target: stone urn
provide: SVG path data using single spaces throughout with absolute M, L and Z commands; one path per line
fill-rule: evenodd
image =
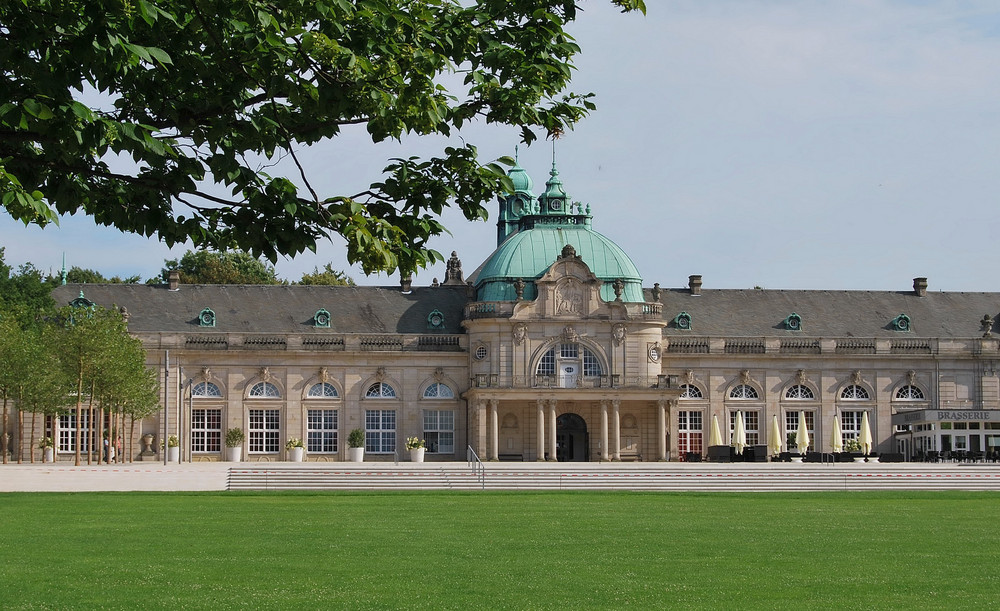
M 154 440 L 154 436 L 149 433 L 142 435 L 141 440 L 144 446 L 142 453 L 149 453 L 153 452 L 152 445 Z

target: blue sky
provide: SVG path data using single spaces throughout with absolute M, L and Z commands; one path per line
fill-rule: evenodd
M 990 1 L 790 0 L 652 0 L 646 17 L 619 14 L 605 0 L 590 0 L 573 32 L 584 49 L 572 89 L 597 93 L 598 110 L 556 144 L 561 179 L 572 198 L 592 205 L 595 229 L 621 244 L 634 260 L 647 285 L 685 286 L 689 274 L 703 274 L 705 288 L 909 290 L 914 276 L 928 276 L 931 290 L 998 291 L 994 261 L 998 260 L 996 204 L 1000 182 L 1000 4 Z M 29 228 L 0 216 L 0 241 L 9 264 L 30 261 L 43 269 L 58 270 L 65 251 L 68 264 L 97 269 L 106 274 L 154 276 L 166 258 L 179 257 L 185 249 L 99 227 L 79 216 L 64 219 L 59 228 Z M 302 152 L 314 183 L 321 193 L 353 193 L 375 179 L 389 156 L 430 153 L 443 142 L 415 139 L 373 147 L 359 130 Z M 431 245 L 446 256 L 457 250 L 468 273 L 495 248 L 495 221 L 471 223 L 451 213 L 444 218 L 452 232 Z M 397 278 L 367 277 L 347 265 L 341 240 L 336 238 L 313 253 L 277 262 L 278 275 L 292 279 L 329 261 L 363 284 L 396 285 Z M 462 132 L 489 159 L 514 152 L 516 130 L 478 127 Z M 552 159 L 549 142 L 521 148 L 520 160 L 541 192 Z M 444 263 L 416 275 L 419 285 L 444 276 Z

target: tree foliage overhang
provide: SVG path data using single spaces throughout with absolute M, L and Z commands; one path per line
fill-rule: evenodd
M 589 96 L 567 92 L 574 56 L 581 51 L 564 27 L 575 19 L 580 3 L 566 0 L 123 0 L 13 0 L 0 4 L 0 192 L 6 212 L 23 222 L 45 225 L 64 213 L 85 212 L 101 224 L 161 239 L 169 245 L 190 241 L 198 247 L 244 250 L 270 259 L 314 249 L 318 240 L 340 233 L 347 241 L 348 259 L 368 273 L 399 270 L 404 274 L 442 258 L 426 242 L 445 231 L 438 219 L 444 207 L 456 204 L 468 219 L 486 218 L 484 203 L 510 185 L 498 163 L 479 163 L 474 145 L 448 146 L 437 156 L 389 160 L 379 180 L 354 195 L 317 193 L 295 155 L 303 147 L 338 135 L 346 125 L 365 125 L 374 143 L 409 135 L 450 134 L 475 120 L 521 127 L 522 141 L 561 134 L 594 107 Z M 285 176 L 269 176 L 258 165 L 283 154 L 292 157 L 301 187 Z M 642 0 L 610 0 L 624 11 L 646 11 Z M 461 86 L 443 87 L 441 76 L 454 73 Z

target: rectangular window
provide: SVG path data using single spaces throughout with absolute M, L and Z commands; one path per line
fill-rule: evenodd
M 864 411 L 842 411 L 840 415 L 843 440 L 846 441 L 859 438 L 860 434 L 862 419 Z
M 785 425 L 786 439 L 781 440 L 783 443 L 787 441 L 787 435 L 791 433 L 797 433 L 799 426 L 799 410 L 790 410 L 785 412 Z M 815 431 L 814 427 L 815 415 L 815 411 L 804 411 L 806 420 L 806 426 L 810 441 L 809 443 L 808 450 L 813 451 L 816 446 Z M 797 451 L 797 446 L 793 448 L 786 449 L 792 452 Z
M 747 445 L 759 445 L 759 421 L 760 411 L 744 411 L 743 416 L 746 435 L 746 441 Z M 736 411 L 730 411 L 730 432 L 731 436 L 735 432 L 736 416 Z
M 396 415 L 395 410 L 366 410 L 366 452 L 377 453 L 393 453 L 396 448 Z
M 221 409 L 192 409 L 191 451 L 197 453 L 221 452 L 222 423 Z
M 454 410 L 424 410 L 424 438 L 426 443 L 427 451 L 431 453 L 453 454 L 455 450 L 454 445 Z
M 573 359 L 578 358 L 578 345 L 574 343 L 565 343 L 561 345 L 560 350 L 560 354 L 561 358 L 571 358 Z
M 59 436 L 57 448 L 58 452 L 76 452 L 76 413 L 64 414 L 59 416 Z M 90 450 L 91 444 L 92 429 L 90 425 L 89 411 L 83 411 L 81 416 L 81 452 L 86 452 Z
M 249 414 L 249 453 L 278 453 L 280 446 L 279 440 L 280 430 L 280 410 L 274 409 L 250 409 Z
M 678 452 L 682 455 L 689 452 L 701 454 L 703 451 L 703 412 L 699 411 L 690 411 L 682 410 L 678 412 Z
M 338 451 L 338 410 L 332 409 L 309 409 L 307 413 L 307 450 L 311 453 L 334 453 Z

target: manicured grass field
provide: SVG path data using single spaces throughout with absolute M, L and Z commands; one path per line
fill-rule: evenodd
M 0 494 L 0 608 L 257 609 L 375 608 L 436 609 L 602 608 L 839 609 L 994 608 L 1000 593 L 1000 495 L 993 493 L 809 493 L 805 494 L 583 493 L 412 493 L 138 493 Z

